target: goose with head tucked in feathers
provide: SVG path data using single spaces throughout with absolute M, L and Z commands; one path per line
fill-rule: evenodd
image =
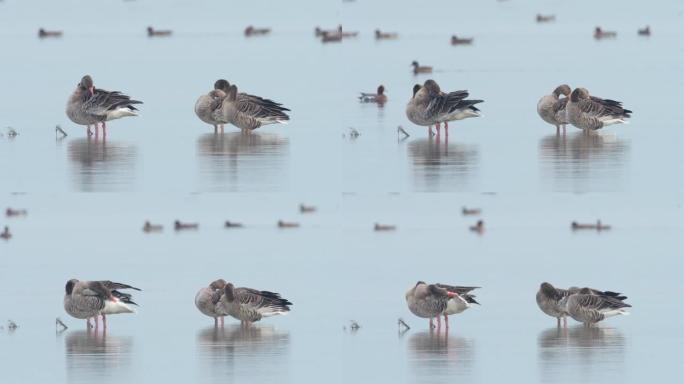
M 220 79 L 215 83 L 215 88 L 222 90 L 225 94 L 220 105 L 214 110 L 214 117 L 224 122 L 229 123 L 243 130 L 254 130 L 264 125 L 273 124 L 287 124 L 289 117 L 286 112 L 291 111 L 280 104 L 271 100 L 245 93 L 239 93 L 236 85 L 229 84 L 226 80 Z
M 576 88 L 570 95 L 566 108 L 568 122 L 578 128 L 585 130 L 597 130 L 610 125 L 627 123 L 631 115 L 632 111 L 623 108 L 622 103 L 614 100 L 598 98 L 590 95 L 588 90 L 584 88 Z
M 223 312 L 223 308 L 221 301 L 226 283 L 222 278 L 211 282 L 208 287 L 201 288 L 197 293 L 195 297 L 195 304 L 199 311 L 205 315 L 213 318 L 215 327 L 219 324 L 223 325 L 223 318 L 227 314 Z
M 423 86 L 415 85 L 413 91 L 413 96 L 407 105 L 406 112 L 408 119 L 415 124 L 423 126 L 428 126 L 431 134 L 431 124 L 435 125 L 439 135 L 440 124 L 445 123 L 445 131 L 448 136 L 448 122 L 463 119 L 480 116 L 480 110 L 474 105 L 483 102 L 483 100 L 466 100 L 469 95 L 468 91 L 464 90 L 446 93 L 442 92 L 439 86 L 434 80 L 431 79 L 424 82 Z
M 632 306 L 622 301 L 627 297 L 596 294 L 595 290 L 588 288 L 583 288 L 567 297 L 566 312 L 576 321 L 584 323 L 586 326 L 590 326 L 609 317 L 620 315 L 628 315 L 627 309 Z
M 479 304 L 469 292 L 479 287 L 462 287 L 439 284 L 430 284 L 420 281 L 407 292 L 405 296 L 409 310 L 415 315 L 422 318 L 429 318 L 430 329 L 433 327 L 432 319 L 437 317 L 438 327 L 441 327 L 441 315 L 445 317 L 446 328 L 448 329 L 448 315 L 460 313 L 469 308 L 471 304 Z
M 95 318 L 95 329 L 99 327 L 98 316 L 102 315 L 103 326 L 106 330 L 106 314 L 134 313 L 136 311 L 129 305 L 137 305 L 132 299 L 132 295 L 120 291 L 124 289 L 131 289 L 139 291 L 141 290 L 130 285 L 108 281 L 80 281 L 76 279 L 71 279 L 66 283 L 64 301 L 64 309 L 71 316 L 78 319 L 86 319 L 88 327 L 90 329 L 90 318 Z
M 223 290 L 223 294 L 220 299 L 221 311 L 241 321 L 242 325 L 248 325 L 253 322 L 259 321 L 263 318 L 278 315 L 286 315 L 290 310 L 291 302 L 281 297 L 280 294 L 268 291 L 262 291 L 254 289 L 241 287 L 237 288 L 231 283 L 226 283 Z
M 571 93 L 571 88 L 566 84 L 562 84 L 555 88 L 552 94 L 543 96 L 539 101 L 537 105 L 537 111 L 540 117 L 546 122 L 556 126 L 558 132 L 562 126 L 565 129 L 567 121 L 566 107 L 569 99 L 568 97 Z M 565 97 L 561 98 L 559 97 L 563 94 Z
M 142 101 L 134 100 L 128 96 L 117 91 L 109 91 L 95 88 L 92 78 L 86 74 L 77 85 L 76 89 L 69 98 L 66 109 L 67 116 L 75 123 L 81 125 L 86 125 L 90 134 L 90 125 L 94 125 L 97 133 L 98 127 L 98 123 L 102 123 L 103 135 L 106 135 L 106 121 L 117 119 L 130 116 L 138 116 L 135 104 L 142 104 Z

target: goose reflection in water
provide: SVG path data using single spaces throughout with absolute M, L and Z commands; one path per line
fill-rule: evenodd
M 414 183 L 416 190 L 434 192 L 462 190 L 466 189 L 473 175 L 478 168 L 479 152 L 476 146 L 464 144 L 450 143 L 448 139 L 437 136 L 426 139 L 417 139 L 408 143 L 408 153 L 413 165 Z
M 135 166 L 137 155 L 137 150 L 135 146 L 119 142 L 113 142 L 103 139 L 88 138 L 75 139 L 68 142 L 67 149 L 74 176 L 76 187 L 79 191 L 101 191 L 105 192 L 125 190 L 132 185 L 135 179 Z
M 408 347 L 410 354 L 410 364 L 415 376 L 429 382 L 453 382 L 454 376 L 466 376 L 471 373 L 475 354 L 473 340 L 442 333 L 431 331 L 423 331 L 410 336 L 408 340 Z
M 213 191 L 271 190 L 276 190 L 280 186 L 286 185 L 288 181 L 286 161 L 288 155 L 289 141 L 275 134 L 261 133 L 249 133 L 235 132 L 237 133 L 202 134 L 197 141 L 197 148 L 200 159 L 201 173 L 209 182 L 208 188 Z
M 108 334 L 82 330 L 84 331 L 69 331 L 64 338 L 67 373 L 69 377 L 69 382 L 96 382 L 111 371 L 116 373 L 117 377 L 126 377 L 125 371 L 130 370 L 131 362 L 132 338 L 112 336 Z
M 220 327 L 208 327 L 198 332 L 197 337 L 197 343 L 199 350 L 199 356 L 203 364 L 207 366 L 206 375 L 221 381 L 228 377 L 250 377 L 255 380 L 259 376 L 266 378 L 279 377 L 288 370 L 289 333 L 277 330 L 272 327 L 255 325 L 250 327 L 243 327 L 238 324 L 232 326 Z
M 568 328 L 550 328 L 541 332 L 538 337 L 539 365 L 544 381 L 555 382 L 561 380 L 565 382 L 582 382 L 585 377 L 599 378 L 608 382 L 614 380 L 619 381 L 624 372 L 624 359 L 625 339 L 621 332 L 614 328 L 590 327 L 579 325 Z
M 629 143 L 610 134 L 591 132 L 578 132 L 570 135 L 559 134 L 550 135 L 542 138 L 539 144 L 540 158 L 546 173 L 551 172 L 553 177 L 551 178 L 555 190 L 566 192 L 582 192 L 600 190 L 613 190 L 618 189 L 620 179 L 625 167 L 625 162 L 630 148 Z

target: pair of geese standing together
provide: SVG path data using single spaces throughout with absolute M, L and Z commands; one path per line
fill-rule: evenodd
M 556 126 L 557 130 L 569 124 L 586 131 L 597 130 L 609 125 L 627 123 L 627 119 L 631 117 L 632 111 L 623 108 L 622 103 L 618 101 L 591 96 L 586 88 L 577 88 L 573 91 L 568 85 L 564 84 L 557 87 L 551 95 L 544 96 L 538 101 L 537 110 L 540 117 L 546 122 Z M 440 134 L 440 124 L 444 124 L 446 134 L 448 135 L 448 122 L 481 116 L 480 111 L 475 105 L 484 100 L 467 100 L 469 93 L 465 90 L 446 93 L 442 91 L 436 81 L 429 79 L 423 85 L 415 84 L 413 90 L 413 95 L 406 107 L 406 114 L 409 120 L 417 125 L 428 126 L 430 135 L 432 135 L 432 125 L 436 126 L 437 134 Z
M 260 320 L 264 317 L 285 314 L 290 311 L 291 302 L 283 298 L 277 293 L 247 288 L 238 288 L 222 279 L 218 279 L 212 282 L 208 287 L 200 289 L 195 298 L 195 304 L 202 313 L 213 318 L 217 326 L 219 321 L 223 324 L 223 317 L 229 315 L 241 321 L 244 326 Z M 87 319 L 87 329 L 91 328 L 90 318 L 95 320 L 95 329 L 99 328 L 99 317 L 102 318 L 103 326 L 106 330 L 106 316 L 111 314 L 134 313 L 133 305 L 137 305 L 132 299 L 132 295 L 121 291 L 125 289 L 141 290 L 130 285 L 108 281 L 80 281 L 76 279 L 71 279 L 66 283 L 64 301 L 64 310 L 71 316 L 78 319 Z
M 244 93 L 238 93 L 237 87 L 222 79 L 215 82 L 214 90 L 205 95 L 200 96 L 195 105 L 195 111 L 198 117 L 203 121 L 214 126 L 215 130 L 227 123 L 234 125 L 242 130 L 252 130 L 264 125 L 278 123 L 284 124 L 290 117 L 285 113 L 290 110 L 271 100 Z M 106 122 L 128 116 L 137 116 L 137 109 L 135 105 L 143 103 L 128 96 L 117 91 L 108 91 L 94 87 L 92 76 L 86 75 L 81 80 L 67 102 L 66 114 L 74 123 L 87 126 L 88 135 L 92 134 L 90 126 L 95 126 L 95 135 L 99 134 L 99 124 L 101 123 L 104 135 L 106 135 Z
M 588 325 L 594 324 L 609 317 L 629 314 L 626 310 L 630 305 L 623 301 L 628 298 L 620 293 L 609 291 L 601 291 L 596 289 L 572 287 L 567 289 L 556 288 L 548 282 L 543 282 L 536 296 L 536 300 L 539 307 L 545 314 L 557 318 L 557 323 L 559 327 L 562 319 L 567 327 L 567 315 L 578 321 Z M 453 286 L 442 284 L 430 284 L 420 281 L 405 294 L 409 310 L 416 316 L 429 319 L 430 330 L 433 328 L 433 318 L 437 318 L 437 329 L 441 328 L 441 316 L 443 316 L 448 331 L 448 316 L 463 312 L 474 304 L 479 304 L 470 292 L 480 287 Z

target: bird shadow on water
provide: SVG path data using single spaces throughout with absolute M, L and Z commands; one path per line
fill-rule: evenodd
M 467 376 L 472 373 L 472 368 L 475 354 L 474 347 L 474 340 L 453 335 L 453 329 L 451 334 L 442 332 L 428 331 L 419 332 L 410 336 L 407 343 L 411 370 L 415 377 L 431 382 L 453 382 L 455 376 Z
M 614 191 L 619 189 L 620 180 L 624 171 L 630 148 L 629 142 L 610 134 L 602 134 L 594 132 L 578 132 L 570 134 L 555 134 L 546 136 L 541 139 L 539 145 L 539 156 L 544 175 L 550 174 L 552 177 L 544 177 L 551 182 L 553 190 L 564 192 Z
M 237 133 L 213 133 L 200 135 L 197 140 L 197 152 L 200 159 L 201 174 L 203 178 L 204 189 L 212 191 L 270 191 L 279 189 L 288 182 L 286 161 L 289 153 L 289 141 L 275 134 L 261 133 Z
M 417 191 L 432 192 L 446 192 L 467 190 L 478 168 L 479 162 L 479 151 L 477 146 L 472 145 L 449 142 L 448 138 L 431 137 L 426 139 L 417 139 L 408 143 L 408 156 L 412 162 L 414 187 Z
M 201 361 L 202 367 L 200 371 L 204 373 L 210 381 L 222 382 L 227 377 L 245 378 L 258 376 L 269 377 L 277 377 L 287 370 L 288 362 L 287 358 L 290 340 L 288 332 L 280 331 L 268 326 L 256 326 L 244 327 L 239 324 L 222 327 L 211 326 L 198 331 L 197 336 L 198 356 Z
M 621 332 L 615 328 L 589 327 L 580 325 L 567 328 L 550 328 L 543 331 L 538 335 L 538 364 L 543 381 L 550 382 L 566 381 L 571 382 L 596 382 L 610 379 L 619 380 L 624 370 L 625 338 Z
M 70 382 L 97 382 L 103 377 L 115 373 L 117 377 L 126 377 L 125 372 L 131 368 L 131 352 L 133 344 L 133 339 L 129 337 L 119 337 L 97 332 L 82 330 L 84 331 L 69 331 L 64 338 L 66 365 L 66 371 Z
M 135 167 L 137 156 L 137 148 L 132 145 L 120 142 L 113 142 L 103 139 L 92 138 L 75 139 L 68 142 L 67 149 L 76 189 L 81 192 L 99 192 L 120 191 L 130 189 L 135 180 Z

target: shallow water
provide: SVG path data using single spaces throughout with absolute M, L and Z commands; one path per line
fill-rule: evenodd
M 380 383 L 515 382 L 591 383 L 665 381 L 681 372 L 679 316 L 673 293 L 680 290 L 683 183 L 675 166 L 683 162 L 681 123 L 676 113 L 682 88 L 682 3 L 671 1 L 641 3 L 573 1 L 430 2 L 430 7 L 451 11 L 426 13 L 421 2 L 402 4 L 386 1 L 247 2 L 238 5 L 216 1 L 107 0 L 104 5 L 79 0 L 0 2 L 0 44 L 3 48 L 0 100 L 0 207 L 27 208 L 26 218 L 0 218 L 0 226 L 9 225 L 15 237 L 0 244 L 0 322 L 12 318 L 20 328 L 0 330 L 0 366 L 4 382 L 266 382 L 376 382 Z M 194 101 L 222 76 L 250 93 L 270 97 L 292 109 L 292 121 L 286 126 L 267 126 L 247 136 L 230 129 L 217 134 L 193 115 Z M 536 101 L 562 82 L 585 87 L 598 95 L 620 100 L 635 113 L 629 125 L 608 128 L 588 137 L 570 126 L 564 136 L 537 118 Z M 243 330 L 230 320 L 219 330 L 193 307 L 196 290 L 219 276 L 245 286 L 277 291 L 294 303 L 292 313 Z M 572 324 L 564 331 L 537 309 L 533 296 L 544 279 L 562 286 L 585 285 L 624 292 L 634 307 L 630 316 L 610 319 L 591 330 Z M 411 126 L 403 112 L 413 84 L 431 77 L 410 74 L 411 60 L 435 66 L 433 77 L 447 90 L 468 89 L 472 98 L 481 98 L 484 117 L 453 123 L 448 138 L 428 137 L 426 128 Z M 84 321 L 69 318 L 62 310 L 63 286 L 69 278 L 121 280 L 144 289 L 134 295 L 141 307 L 135 315 L 110 316 L 108 333 L 86 333 Z M 91 137 L 64 116 L 65 100 L 82 75 L 89 72 L 101 88 L 121 90 L 144 101 L 140 117 L 110 122 L 107 139 Z M 404 292 L 418 280 L 482 286 L 477 293 L 481 305 L 451 319 L 449 334 L 428 332 L 427 321 L 413 317 L 405 307 Z M 361 37 L 324 46 L 313 37 L 313 26 L 332 28 L 340 22 Z M 357 92 L 374 90 L 382 82 L 390 99 L 384 108 L 358 103 Z M 461 206 L 482 207 L 486 231 L 480 236 L 467 230 L 478 218 L 461 216 Z M 614 227 L 602 233 L 569 231 L 570 221 L 590 222 L 599 219 Z M 275 28 L 270 37 L 245 39 L 241 31 L 251 23 Z M 615 41 L 594 41 L 590 34 L 597 23 L 620 32 Z M 65 29 L 64 38 L 39 41 L 35 35 L 38 27 Z M 400 40 L 377 42 L 370 35 L 376 27 L 400 33 Z M 147 39 L 145 27 L 174 28 L 171 39 Z M 473 47 L 450 47 L 452 33 L 475 37 Z M 175 219 L 200 223 L 199 231 L 173 232 Z M 537 26 L 533 19 L 536 13 L 557 13 L 557 23 Z M 165 226 L 163 233 L 146 235 L 141 229 L 145 219 Z M 650 23 L 655 35 L 647 39 L 636 37 L 636 29 Z M 398 226 L 396 232 L 372 232 L 375 222 Z M 277 229 L 280 219 L 302 223 L 299 229 Z M 299 214 L 299 203 L 317 205 L 317 213 Z M 51 327 L 58 316 L 70 327 L 60 334 Z M 243 223 L 243 229 L 223 229 L 226 219 Z M 58 140 L 53 130 L 58 123 L 70 135 Z M 399 316 L 412 326 L 405 334 L 398 331 Z M 404 140 L 396 131 L 400 124 L 412 135 Z M 13 126 L 20 135 L 8 138 L 4 126 Z M 358 331 L 350 330 L 350 319 L 362 324 Z M 361 134 L 352 139 L 350 126 Z

